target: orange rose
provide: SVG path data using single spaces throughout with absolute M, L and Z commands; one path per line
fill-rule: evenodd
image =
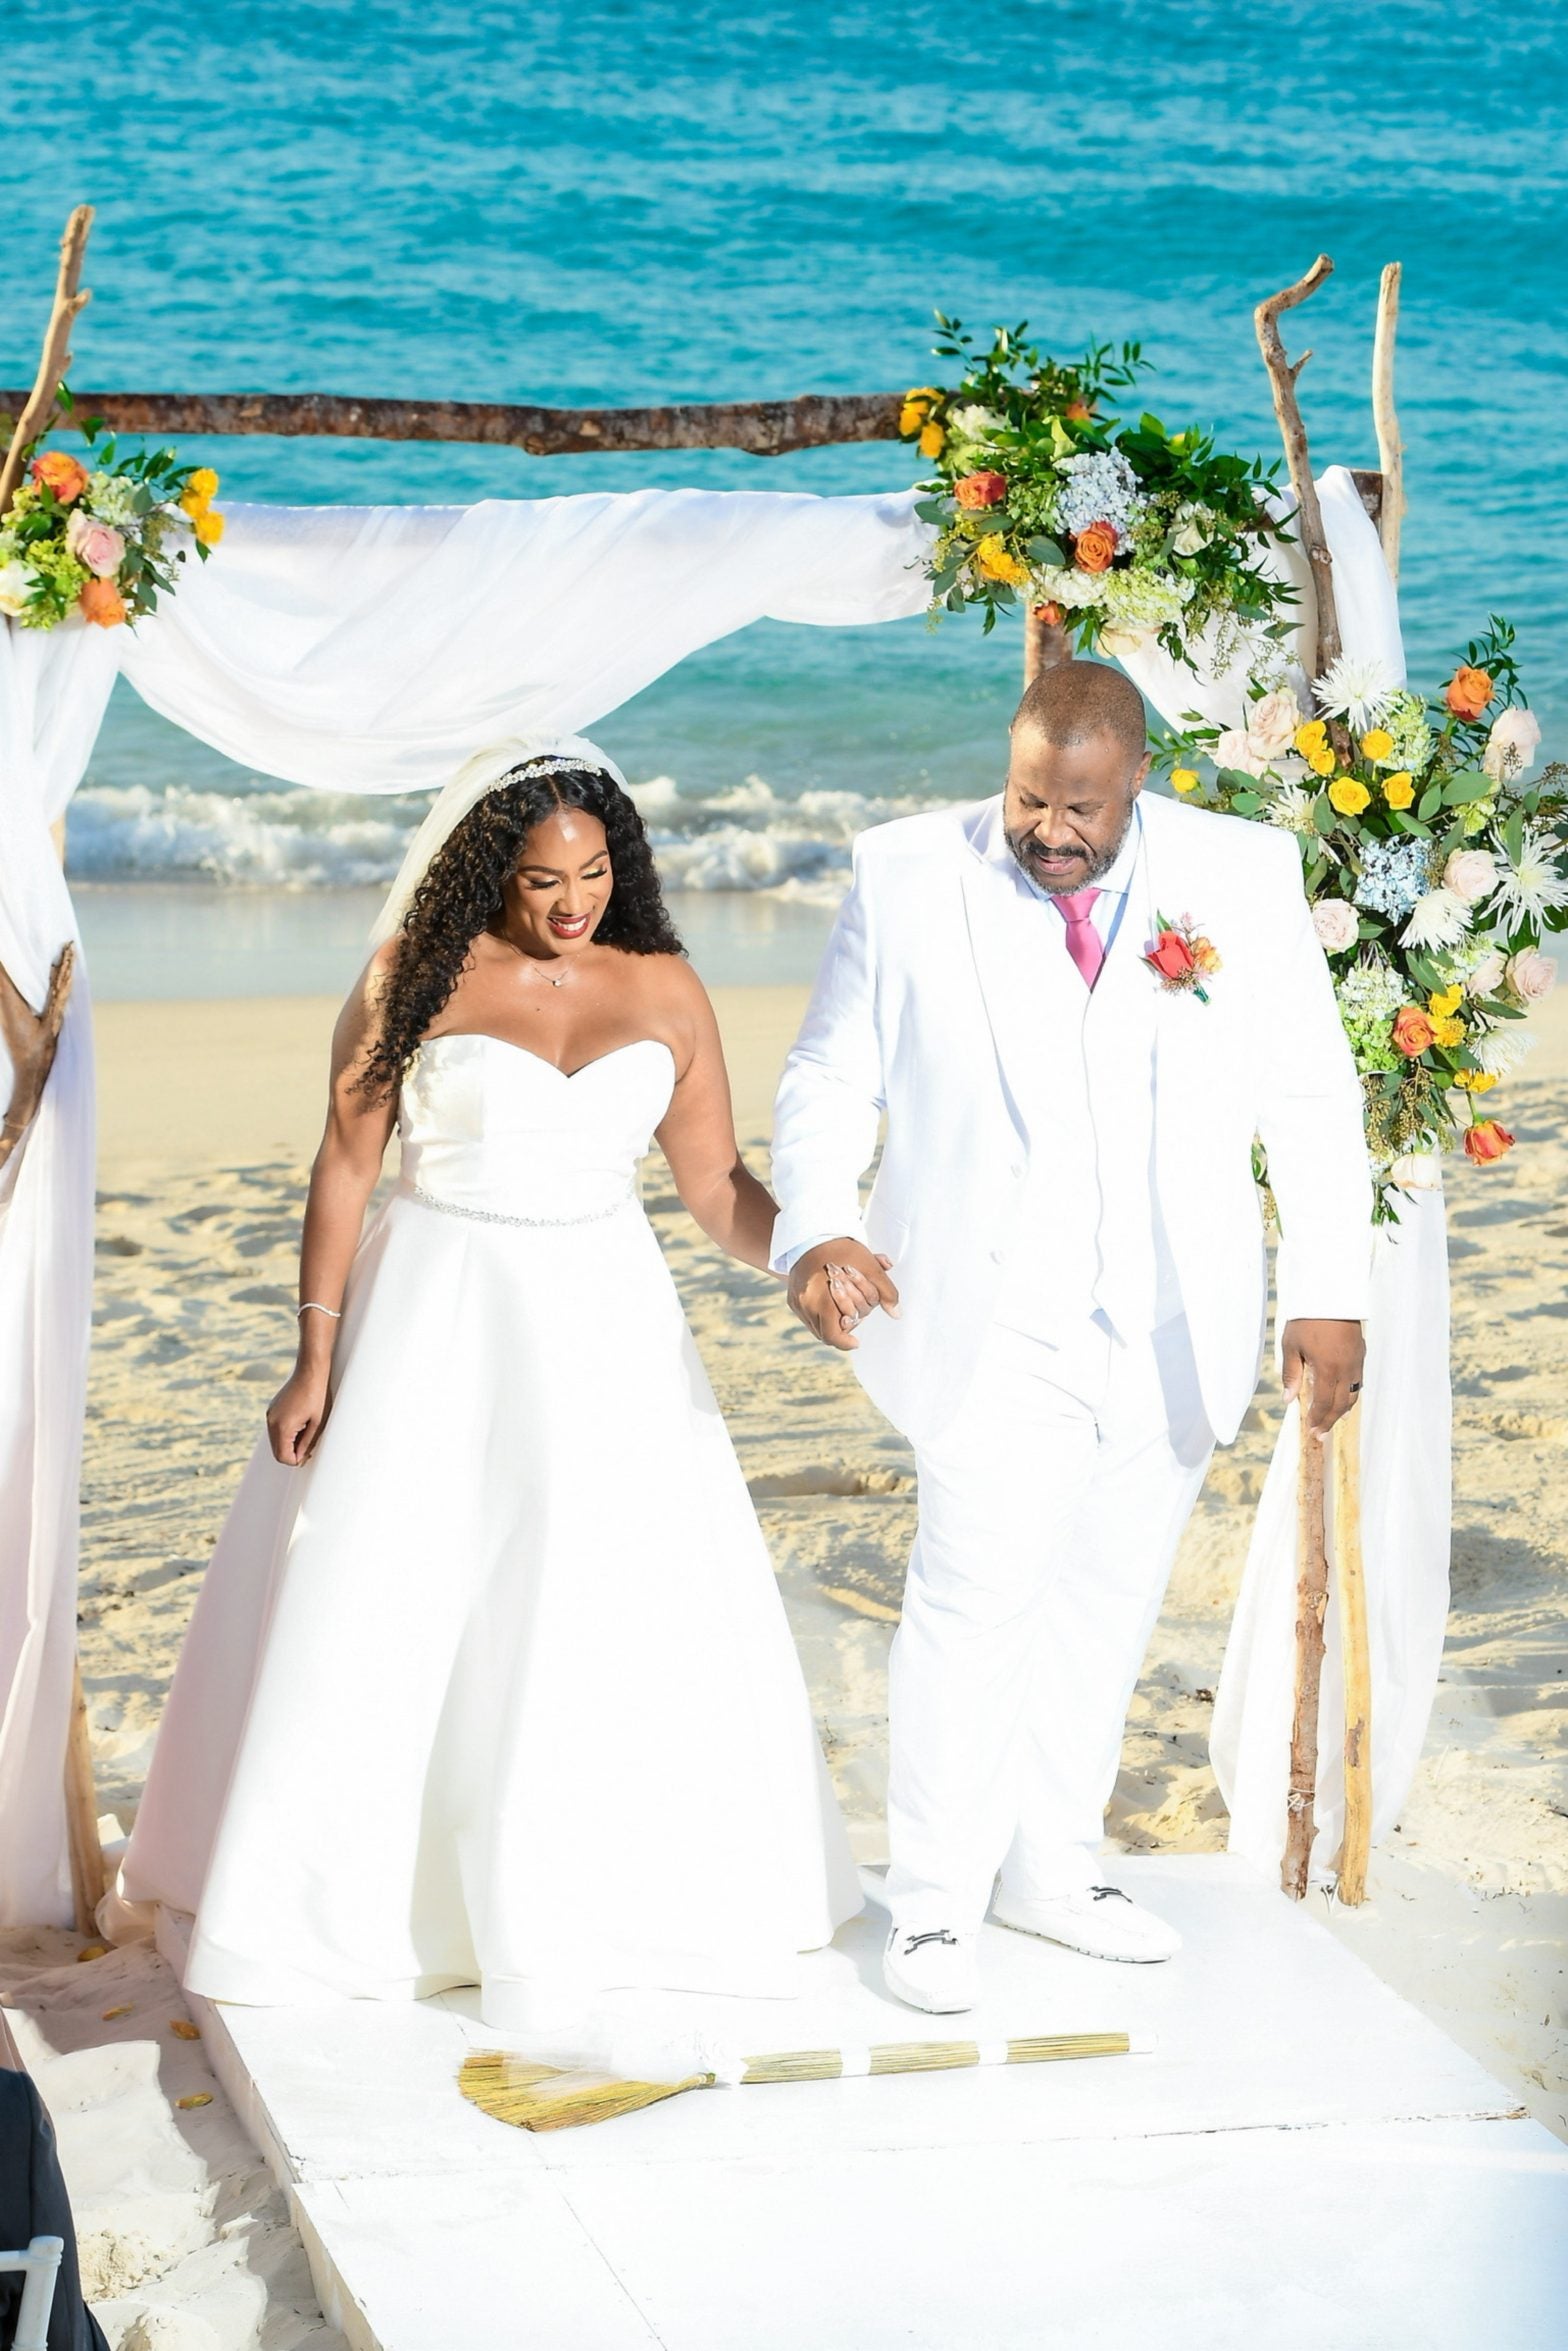
M 1076 536 L 1074 543 L 1075 561 L 1078 567 L 1091 574 L 1104 573 L 1110 566 L 1117 551 L 1117 536 L 1113 525 L 1107 521 L 1095 521 Z
M 1417 1058 L 1433 1044 L 1435 1034 L 1433 1022 L 1427 1013 L 1418 1007 L 1406 1005 L 1395 1017 L 1391 1032 L 1392 1041 L 1399 1051 L 1411 1059 Z
M 1153 946 L 1147 951 L 1146 959 L 1166 980 L 1179 981 L 1195 969 L 1198 959 L 1177 931 L 1166 929 L 1159 933 Z
M 87 487 L 88 474 L 76 458 L 63 451 L 48 451 L 32 461 L 30 470 L 34 481 L 42 487 L 50 490 L 61 504 L 72 504 Z
M 1476 1122 L 1466 1130 L 1463 1140 L 1464 1152 L 1474 1163 L 1483 1164 L 1495 1162 L 1514 1146 L 1516 1137 L 1494 1120 L 1489 1119 Z
M 95 577 L 87 580 L 80 593 L 80 608 L 86 620 L 107 629 L 127 621 L 128 608 L 112 579 Z
M 1063 618 L 1062 608 L 1053 601 L 1031 607 L 1032 616 L 1043 625 L 1054 628 L 1061 626 Z
M 1490 674 L 1481 669 L 1461 665 L 1444 691 L 1444 699 L 1451 712 L 1461 719 L 1472 720 L 1478 718 L 1493 696 L 1494 684 Z
M 984 509 L 1000 503 L 1007 495 L 1008 485 L 1006 477 L 995 470 L 980 470 L 959 479 L 955 484 L 954 495 L 959 506 L 969 509 Z
M 1090 420 L 1093 413 L 1092 406 L 1089 402 L 1079 399 L 1068 404 L 1063 412 L 1065 420 L 1073 422 L 1085 422 Z

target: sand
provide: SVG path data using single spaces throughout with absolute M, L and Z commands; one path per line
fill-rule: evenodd
M 1495 1169 L 1454 1168 L 1451 1187 L 1457 1485 L 1453 1617 L 1428 1751 L 1397 1832 L 1375 1857 L 1365 1910 L 1321 1909 L 1350 1946 L 1506 2081 L 1539 2119 L 1568 2136 L 1568 2089 L 1560 2059 L 1568 1864 L 1563 1623 L 1568 1576 L 1568 991 L 1547 1006 L 1538 1050 L 1498 1102 L 1521 1147 Z M 331 1005 L 314 999 L 100 1006 L 102 1130 L 97 1318 L 84 1489 L 82 1649 L 103 1810 L 133 1819 L 161 1704 L 208 1551 L 293 1343 L 294 1253 L 305 1174 L 319 1126 Z M 110 2343 L 129 2351 L 336 2344 L 311 2303 L 296 2241 L 199 2052 L 169 2035 L 178 1989 L 145 1947 L 77 1965 L 77 1939 L 60 1934 L 0 1945 L 0 1985 L 59 2122 Z M 915 1514 L 911 1455 L 863 1398 L 846 1363 L 818 1348 L 788 1316 L 777 1286 L 720 1258 L 684 1215 L 655 1156 L 644 1189 L 757 1500 L 861 1858 L 878 1859 L 885 1764 L 885 1659 Z M 1229 1614 L 1280 1407 L 1268 1380 L 1236 1446 L 1218 1459 L 1186 1539 L 1133 1709 L 1110 1828 L 1133 1851 L 1216 1850 L 1226 1830 L 1205 1747 Z M 797 989 L 719 990 L 742 1135 L 759 1167 L 774 1079 L 802 1007 Z M 175 2109 L 193 2083 L 211 2091 L 211 2107 Z M 133 2013 L 106 2025 L 101 2011 L 126 2001 Z

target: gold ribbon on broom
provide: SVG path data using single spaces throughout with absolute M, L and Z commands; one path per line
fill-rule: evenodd
M 1149 2037 L 1118 2032 L 1039 2036 L 997 2041 L 918 2042 L 775 2053 L 745 2058 L 737 2070 L 701 2070 L 675 2081 L 657 2082 L 621 2079 L 602 2071 L 552 2067 L 506 2051 L 475 2051 L 464 2061 L 457 2080 L 463 2096 L 495 2119 L 532 2131 L 568 2128 L 612 2119 L 689 2091 L 716 2087 L 831 2080 L 1144 2053 L 1154 2045 Z

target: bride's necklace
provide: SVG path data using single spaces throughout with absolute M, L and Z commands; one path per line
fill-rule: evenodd
M 565 985 L 570 974 L 568 968 L 562 970 L 558 976 L 553 976 L 547 967 L 530 956 L 511 939 L 503 930 L 492 934 L 513 951 L 527 970 L 546 984 L 557 989 Z

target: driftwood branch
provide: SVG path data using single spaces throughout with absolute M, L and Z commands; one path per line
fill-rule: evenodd
M 1398 583 L 1401 528 L 1405 504 L 1403 488 L 1403 447 L 1394 400 L 1394 360 L 1402 274 L 1400 262 L 1386 264 L 1381 277 L 1372 366 L 1372 399 L 1383 490 L 1379 522 L 1381 546 L 1393 582 Z
M 760 457 L 811 447 L 897 439 L 901 393 L 803 395 L 792 399 L 598 410 L 452 401 L 415 401 L 328 394 L 191 394 L 88 391 L 74 393 L 77 412 L 100 417 L 111 430 L 155 435 L 259 434 L 466 443 L 512 447 L 537 455 L 729 447 Z M 0 410 L 21 396 L 0 391 Z
M 1296 283 L 1257 305 L 1254 315 L 1257 338 L 1270 381 L 1290 477 L 1297 502 L 1297 528 L 1314 584 L 1317 614 L 1316 646 L 1305 649 L 1314 656 L 1307 665 L 1311 677 L 1318 677 L 1340 653 L 1341 645 L 1332 580 L 1332 563 L 1312 474 L 1307 438 L 1296 393 L 1296 380 L 1309 352 L 1292 367 L 1286 355 L 1279 327 L 1280 315 L 1304 302 L 1333 271 L 1331 258 L 1320 254 L 1310 270 Z
M 1308 1428 L 1312 1389 L 1311 1373 L 1304 1370 L 1298 1400 L 1299 1459 L 1297 1507 L 1297 1585 L 1293 1716 L 1290 1748 L 1286 1841 L 1281 1870 L 1282 1890 L 1299 1901 L 1306 1895 L 1314 1836 L 1319 1707 L 1328 1575 L 1325 1518 L 1325 1446 Z
M 1371 1752 L 1372 1687 L 1366 1590 L 1361 1535 L 1359 1410 L 1353 1410 L 1337 1425 L 1334 1435 L 1333 1561 L 1345 1701 L 1343 1837 L 1337 1872 L 1337 1899 L 1351 1907 L 1364 1901 L 1371 1840 L 1372 1801 Z
M 21 411 L 0 469 L 0 518 L 7 512 L 21 478 L 26 450 L 50 424 L 58 401 L 59 385 L 70 367 L 70 339 L 75 320 L 92 296 L 79 283 L 94 209 L 80 205 L 71 213 L 62 237 L 56 289 L 36 377 L 31 392 L 18 403 Z M 4 395 L 0 399 L 11 411 Z

